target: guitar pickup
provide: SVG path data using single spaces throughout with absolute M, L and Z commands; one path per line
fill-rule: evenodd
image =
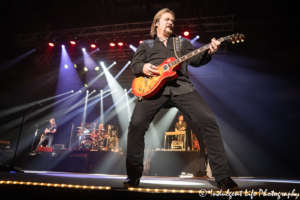
M 169 69 L 169 68 L 167 64 L 162 66 L 164 71 L 170 70 Z

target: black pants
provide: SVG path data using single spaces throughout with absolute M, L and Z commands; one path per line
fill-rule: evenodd
M 205 142 L 211 169 L 216 181 L 219 181 L 230 176 L 228 163 L 220 132 L 214 116 L 204 99 L 195 91 L 187 94 L 174 96 L 155 95 L 149 99 L 138 101 L 134 109 L 129 126 L 127 146 L 127 152 L 126 165 L 128 177 L 141 178 L 143 170 L 144 146 L 144 135 L 157 112 L 166 104 L 170 101 L 182 112 L 192 120 L 201 133 Z

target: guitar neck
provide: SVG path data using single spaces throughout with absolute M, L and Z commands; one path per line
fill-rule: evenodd
M 202 47 L 179 58 L 174 61 L 173 61 L 166 65 L 167 68 L 168 66 L 168 68 L 172 66 L 177 65 L 191 58 L 208 49 L 211 44 L 212 43 L 209 43 Z M 226 40 L 230 39 L 230 36 L 227 36 L 225 37 L 220 38 L 216 41 L 222 42 Z

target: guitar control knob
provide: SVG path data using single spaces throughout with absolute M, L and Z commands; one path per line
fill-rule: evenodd
M 139 91 L 143 90 L 141 89 L 143 88 L 139 88 Z
M 151 86 L 148 88 L 151 89 L 153 87 Z
M 148 84 L 145 84 L 145 87 L 148 87 Z
M 145 90 L 143 90 L 143 93 L 145 93 Z

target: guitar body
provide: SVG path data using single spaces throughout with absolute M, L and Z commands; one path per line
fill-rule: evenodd
M 169 68 L 169 69 L 165 71 L 163 67 L 165 65 L 177 59 L 173 57 L 167 59 L 161 64 L 158 66 L 158 70 L 160 74 L 159 76 L 151 77 L 145 76 L 141 76 L 134 78 L 132 85 L 132 90 L 133 94 L 144 99 L 147 99 L 151 97 L 157 93 L 161 88 L 164 84 L 166 82 L 170 80 L 176 79 L 178 76 L 176 72 L 181 66 L 181 63 L 173 66 Z

